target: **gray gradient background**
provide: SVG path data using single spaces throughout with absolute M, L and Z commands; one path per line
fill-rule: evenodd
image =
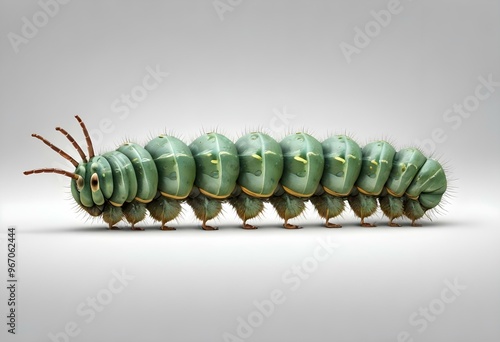
M 20 33 L 23 15 L 30 18 L 41 8 L 35 1 L 1 1 L 0 17 L 1 156 L 0 259 L 5 260 L 7 227 L 14 224 L 18 230 L 18 336 L 10 336 L 2 323 L 1 340 L 49 341 L 48 334 L 62 331 L 67 323 L 74 320 L 82 331 L 69 341 L 223 341 L 223 332 L 236 333 L 238 316 L 245 317 L 254 310 L 253 301 L 268 298 L 273 289 L 281 289 L 287 298 L 246 341 L 396 341 L 399 332 L 408 331 L 416 341 L 500 341 L 500 263 L 498 219 L 498 163 L 500 93 L 498 89 L 456 129 L 442 119 L 445 111 L 474 93 L 480 75 L 500 81 L 500 1 L 401 1 L 402 11 L 348 64 L 338 45 L 343 41 L 353 45 L 354 29 L 374 20 L 369 11 L 386 9 L 388 1 L 243 1 L 220 20 L 211 1 L 74 1 L 60 7 L 59 11 L 16 55 L 6 35 L 10 32 Z M 384 137 L 400 148 L 428 139 L 436 128 L 444 131 L 447 141 L 437 144 L 434 154 L 448 167 L 453 188 L 441 213 L 423 221 L 423 228 L 389 228 L 380 212 L 369 220 L 380 225 L 374 229 L 361 229 L 350 209 L 337 221 L 344 224 L 343 230 L 326 230 L 317 215 L 310 209 L 296 221 L 305 227 L 296 231 L 281 230 L 279 218 L 270 208 L 256 222 L 262 229 L 243 231 L 233 211 L 227 207 L 224 216 L 214 222 L 221 230 L 204 233 L 188 208 L 176 224 L 178 231 L 162 232 L 152 228 L 143 232 L 108 232 L 102 223 L 75 213 L 65 177 L 46 175 L 23 177 L 22 170 L 40 167 L 64 167 L 70 171 L 72 166 L 29 135 L 35 131 L 64 148 L 69 145 L 53 127 L 60 126 L 81 137 L 74 115 L 79 113 L 92 131 L 107 117 L 114 127 L 95 148 L 107 152 L 128 138 L 143 144 L 153 135 L 166 131 L 175 133 L 189 143 L 202 131 L 216 128 L 234 139 L 250 129 L 262 129 L 281 139 L 286 133 L 304 129 L 322 139 L 330 134 L 348 132 L 362 144 Z M 408 321 L 411 314 L 440 296 L 446 279 L 456 279 L 468 288 L 421 334 Z M 318 239 L 331 238 L 342 246 L 293 292 L 281 279 L 283 273 L 312 255 Z M 123 269 L 136 278 L 87 324 L 75 311 L 79 304 L 108 286 L 112 270 Z M 112 102 L 141 83 L 148 65 L 170 73 L 125 120 L 111 110 Z M 274 118 L 284 108 L 293 118 L 284 125 Z M 0 315 L 7 315 L 6 291 L 1 290 Z M 0 280 L 5 284 L 7 264 L 2 260 Z

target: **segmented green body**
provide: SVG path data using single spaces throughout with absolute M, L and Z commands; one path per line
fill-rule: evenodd
M 117 150 L 94 156 L 91 142 L 83 122 L 77 117 L 83 129 L 89 146 L 89 160 L 71 136 L 60 128 L 77 149 L 84 160 L 79 163 L 40 136 L 34 135 L 75 165 L 75 173 L 54 169 L 29 170 L 24 173 L 56 172 L 71 177 L 71 192 L 78 205 L 92 216 L 102 216 L 111 228 L 124 218 L 133 225 L 145 218 L 148 210 L 153 218 L 161 222 L 162 229 L 173 229 L 166 226 L 167 222 L 173 220 L 182 210 L 181 202 L 186 202 L 192 207 L 197 217 L 202 220 L 204 229 L 214 229 L 205 223 L 219 214 L 223 202 L 228 200 L 243 221 L 244 228 L 256 228 L 245 222 L 263 212 L 263 202 L 269 201 L 284 220 L 285 228 L 298 228 L 287 221 L 303 213 L 306 201 L 310 200 L 328 227 L 340 227 L 328 221 L 342 213 L 346 199 L 364 226 L 371 226 L 363 221 L 377 210 L 377 200 L 383 212 L 390 219 L 389 224 L 396 225 L 393 220 L 404 215 L 410 218 L 413 224 L 429 210 L 437 206 L 446 190 L 447 182 L 443 169 L 437 161 L 425 157 L 417 148 L 407 148 L 398 152 L 386 141 L 373 142 L 361 148 L 355 141 L 344 135 L 336 135 L 320 142 L 307 133 L 290 134 L 279 142 L 264 133 L 254 132 L 243 136 L 234 143 L 224 136 L 213 132 L 202 135 L 189 145 L 172 136 L 161 135 L 151 140 L 145 147 L 129 142 L 120 146 Z

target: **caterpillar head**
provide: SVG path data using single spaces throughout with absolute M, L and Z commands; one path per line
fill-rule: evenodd
M 58 126 L 56 130 L 62 133 L 70 141 L 77 151 L 82 159 L 81 163 L 77 161 L 65 152 L 38 134 L 32 134 L 32 136 L 40 140 L 64 158 L 71 162 L 76 167 L 74 172 L 53 168 L 44 168 L 25 171 L 25 175 L 44 173 L 56 173 L 71 178 L 71 192 L 74 199 L 80 207 L 93 216 L 99 216 L 102 212 L 105 199 L 110 197 L 113 190 L 113 183 L 110 165 L 105 158 L 95 155 L 91 139 L 87 129 L 79 115 L 75 116 L 81 127 L 85 137 L 88 149 L 88 158 L 85 154 L 82 149 L 72 136 L 68 132 Z
M 113 190 L 113 183 L 111 167 L 108 161 L 103 156 L 94 156 L 86 163 L 80 163 L 76 168 L 74 173 L 76 174 L 77 178 L 72 178 L 71 183 L 71 192 L 74 199 L 81 207 L 92 215 L 97 216 L 101 213 L 106 200 L 112 196 Z

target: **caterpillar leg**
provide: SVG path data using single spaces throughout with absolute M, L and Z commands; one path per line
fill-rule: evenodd
M 343 225 L 337 224 L 332 223 L 327 220 L 325 223 L 325 227 L 328 228 L 341 228 L 342 226 Z
M 270 201 L 280 217 L 285 220 L 283 226 L 283 227 L 289 229 L 294 229 L 301 228 L 300 226 L 288 223 L 288 219 L 294 218 L 300 215 L 304 211 L 305 207 L 304 199 L 287 194 L 289 193 L 285 193 L 280 196 L 274 196 L 270 198 Z
M 300 226 L 288 223 L 288 219 L 285 219 L 285 221 L 283 225 L 284 228 L 289 229 L 299 229 L 303 227 Z
M 247 220 L 251 219 L 257 216 L 262 212 L 264 208 L 263 199 L 259 198 L 251 197 L 246 194 L 242 192 L 237 196 L 233 197 L 229 199 L 230 204 L 234 207 L 237 214 L 243 221 L 243 229 L 256 229 L 257 227 L 247 223 L 246 224 Z
M 256 229 L 259 227 L 246 223 L 246 220 L 244 220 L 243 223 L 243 229 Z
M 160 196 L 151 202 L 147 204 L 147 208 L 151 216 L 156 220 L 161 222 L 160 230 L 175 230 L 175 228 L 167 226 L 166 223 L 176 218 L 180 213 L 182 209 L 180 201 L 162 196 Z
M 374 196 L 365 195 L 361 193 L 356 194 L 358 195 L 348 197 L 348 201 L 352 209 L 357 216 L 361 218 L 360 226 L 365 227 L 375 227 L 375 224 L 365 222 L 364 219 L 370 216 L 375 212 L 377 208 L 377 204 L 376 199 Z
M 107 204 L 104 209 L 103 214 L 103 220 L 109 225 L 108 229 L 113 230 L 118 230 L 121 229 L 115 226 L 113 226 L 117 223 L 122 220 L 123 214 L 122 208 L 113 206 L 114 205 Z
M 399 227 L 402 225 L 393 222 L 393 220 L 402 216 L 403 216 L 403 201 L 402 197 L 395 197 L 391 195 L 387 195 L 379 198 L 380 207 L 384 214 L 388 217 L 390 221 L 389 221 L 388 225 L 392 227 Z
M 126 219 L 131 225 L 131 230 L 144 230 L 144 228 L 136 227 L 135 224 L 141 221 L 145 218 L 146 214 L 146 204 L 135 200 L 131 202 L 124 204 L 123 208 L 123 212 Z
M 339 215 L 343 212 L 344 208 L 344 202 L 343 198 L 338 197 L 331 195 L 327 193 L 323 193 L 322 195 L 310 197 L 312 203 L 315 207 L 319 215 L 326 220 L 325 227 L 330 228 L 341 228 L 341 225 L 329 222 L 330 219 L 335 217 Z
M 202 228 L 205 230 L 217 230 L 217 227 L 210 226 L 206 224 L 207 221 L 216 217 L 220 212 L 222 208 L 221 201 L 216 199 L 210 198 L 200 193 L 198 196 L 191 198 L 187 198 L 187 203 L 192 207 L 196 217 L 202 221 Z
M 102 215 L 104 210 L 103 206 L 99 206 L 95 205 L 91 207 L 86 207 L 82 205 L 80 205 L 81 210 L 82 209 L 90 215 L 94 217 L 97 217 Z
M 411 225 L 415 227 L 421 226 L 422 225 L 416 223 L 416 220 L 420 219 L 425 213 L 426 210 L 423 208 L 418 200 L 414 200 L 412 199 L 406 198 L 404 202 L 404 215 L 408 217 L 412 221 Z

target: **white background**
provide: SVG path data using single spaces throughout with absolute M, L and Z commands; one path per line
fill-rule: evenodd
M 398 341 L 398 334 L 405 331 L 416 341 L 499 341 L 500 333 L 498 198 L 499 86 L 480 90 L 485 97 L 460 120 L 455 105 L 473 104 L 481 78 L 500 82 L 500 1 L 401 1 L 384 25 L 377 24 L 374 14 L 387 10 L 389 1 L 222 1 L 230 10 L 218 13 L 212 1 L 73 1 L 48 8 L 52 16 L 40 14 L 43 6 L 34 1 L 1 1 L 0 17 L 1 157 L 0 247 L 3 260 L 7 253 L 7 227 L 17 226 L 18 323 L 16 336 L 11 336 L 3 324 L 1 340 L 50 341 L 49 335 L 64 331 L 68 322 L 76 322 L 78 334 L 69 341 L 160 341 L 223 341 L 226 332 L 237 336 L 238 317 L 245 319 L 257 309 L 252 302 L 269 299 L 274 289 L 283 292 L 285 299 L 244 341 Z M 288 232 L 270 207 L 256 223 L 261 229 L 245 232 L 230 207 L 213 223 L 221 228 L 215 232 L 202 232 L 189 207 L 176 223 L 177 231 L 163 232 L 148 219 L 145 232 L 107 231 L 104 224 L 77 213 L 68 190 L 68 178 L 56 175 L 23 176 L 21 171 L 42 167 L 60 167 L 72 171 L 72 165 L 29 135 L 35 131 L 78 158 L 63 136 L 53 128 L 60 125 L 82 141 L 74 115 L 80 114 L 92 132 L 97 152 L 110 151 L 128 139 L 144 145 L 152 136 L 168 131 L 189 143 L 202 132 L 215 129 L 233 139 L 250 130 L 265 130 L 277 139 L 303 129 L 320 139 L 346 131 L 362 145 L 377 139 L 387 139 L 397 148 L 417 145 L 443 162 L 450 177 L 450 192 L 440 212 L 422 220 L 423 228 L 411 228 L 404 219 L 400 229 L 386 227 L 387 219 L 378 213 L 368 220 L 379 225 L 373 229 L 360 228 L 350 209 L 336 221 L 345 227 L 329 231 L 311 208 L 295 221 L 305 228 Z M 134 277 L 88 324 L 76 308 L 105 290 L 114 273 L 124 271 Z M 341 246 L 302 280 L 296 292 L 283 278 L 297 265 L 310 262 L 320 242 L 331 239 Z M 439 303 L 448 279 L 466 288 L 420 331 L 409 319 L 421 309 Z M 139 91 L 149 68 L 169 73 L 144 94 Z M 145 95 L 127 114 L 114 110 L 124 94 Z M 347 58 L 340 46 L 356 46 L 357 32 L 372 28 L 368 42 Z M 26 34 L 26 23 L 42 22 L 21 44 L 12 43 L 13 36 Z M 7 316 L 7 290 L 1 290 L 0 312 Z M 6 261 L 2 261 L 1 282 L 7 279 Z

